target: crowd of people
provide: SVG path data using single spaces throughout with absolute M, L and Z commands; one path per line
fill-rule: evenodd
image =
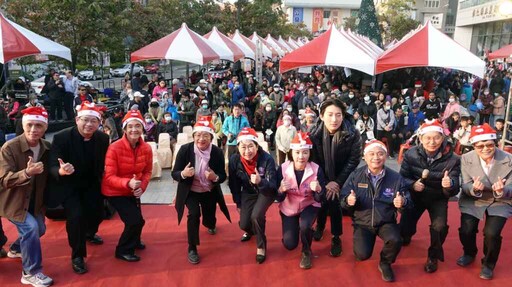
M 270 206 L 277 201 L 282 222 L 282 245 L 291 251 L 302 243 L 300 268 L 309 269 L 313 266 L 312 243 L 323 239 L 328 216 L 330 220 L 330 256 L 342 256 L 342 213 L 352 216 L 354 251 L 357 261 L 371 258 L 377 235 L 384 241 L 378 268 L 384 281 L 395 281 L 392 267 L 402 247 L 410 244 L 422 214 L 427 211 L 430 217 L 430 243 L 424 267 L 425 272 L 434 273 L 445 258 L 443 244 L 448 234 L 447 216 L 449 198 L 458 195 L 461 214 L 459 233 L 463 251 L 456 264 L 465 267 L 472 263 L 477 255 L 476 236 L 479 221 L 485 218 L 483 259 L 479 278 L 491 280 L 500 251 L 502 230 L 512 211 L 511 155 L 497 148 L 503 129 L 507 92 L 510 88 L 510 73 L 494 69 L 489 71 L 490 78 L 476 79 L 470 84 L 468 75 L 448 70 L 405 70 L 379 79 L 381 88 L 374 90 L 360 85 L 339 69 L 318 67 L 309 75 L 290 73 L 281 75 L 273 68 L 267 68 L 260 84 L 249 72 L 233 74 L 227 79 L 196 79 L 188 89 L 183 79 L 173 79 L 170 85 L 156 74 L 151 80 L 139 74 L 125 81 L 121 98 L 122 106 L 109 115 L 98 105 L 92 103 L 85 90 L 75 97 L 76 125 L 58 132 L 50 143 L 43 139 L 52 113 L 37 105 L 21 109 L 21 134 L 3 145 L 0 154 L 0 214 L 16 226 L 19 237 L 10 246 L 5 256 L 22 259 L 22 283 L 37 286 L 50 286 L 54 281 L 42 272 L 40 238 L 45 232 L 43 207 L 62 205 L 65 211 L 72 270 L 79 274 L 88 273 L 86 242 L 102 245 L 103 239 L 97 233 L 103 218 L 104 197 L 116 209 L 125 226 L 114 254 L 116 258 L 130 262 L 142 260 L 135 251 L 147 248 L 141 237 L 145 221 L 140 206 L 140 197 L 147 189 L 152 170 L 152 151 L 147 142 L 158 142 L 161 133 L 167 133 L 174 144 L 185 126 L 193 126 L 192 142 L 179 146 L 171 176 L 178 184 L 175 206 L 179 225 L 187 208 L 188 261 L 192 264 L 201 263 L 198 250 L 200 221 L 211 235 L 217 234 L 216 205 L 231 223 L 231 216 L 225 203 L 221 185 L 226 180 L 239 214 L 239 227 L 243 232 L 242 243 L 256 237 L 256 263 L 263 264 L 267 256 L 266 214 Z M 401 144 L 415 136 L 418 143 L 404 152 L 399 173 L 385 166 L 386 161 L 399 154 Z M 0 242 L 3 246 L 8 240 L 1 231 Z

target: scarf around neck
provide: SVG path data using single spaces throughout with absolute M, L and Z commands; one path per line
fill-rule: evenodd
M 255 171 L 257 167 L 257 163 L 259 155 L 259 152 L 257 152 L 255 156 L 252 160 L 249 160 L 249 161 L 245 159 L 240 155 L 240 159 L 243 166 L 246 172 L 249 176 L 256 173 L 255 172 Z
M 325 171 L 329 180 L 332 181 L 336 179 L 335 164 L 335 157 L 337 149 L 341 143 L 343 134 L 342 130 L 343 122 L 342 125 L 333 135 L 332 141 L 330 138 L 330 134 L 327 128 L 323 124 L 323 136 L 322 138 L 323 154 L 325 162 Z
M 207 149 L 203 151 L 198 148 L 196 144 L 194 144 L 194 154 L 199 157 L 199 162 L 196 162 L 195 165 L 197 171 L 195 174 L 196 177 L 198 177 L 200 182 L 203 187 L 208 188 L 210 183 L 208 179 L 205 176 L 205 172 L 209 166 L 209 162 L 212 148 L 211 142 Z

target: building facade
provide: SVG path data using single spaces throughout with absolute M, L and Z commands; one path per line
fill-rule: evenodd
M 288 16 L 288 21 L 295 24 L 304 23 L 311 32 L 316 33 L 327 29 L 332 24 L 339 26 L 343 24 L 344 18 L 346 18 L 357 15 L 361 2 L 360 0 L 284 0 L 283 3 L 284 9 Z
M 500 9 L 503 1 L 499 0 L 464 0 L 459 3 L 454 39 L 466 48 L 478 56 L 484 58 L 488 53 L 496 50 L 504 46 L 512 43 L 512 11 L 507 11 Z

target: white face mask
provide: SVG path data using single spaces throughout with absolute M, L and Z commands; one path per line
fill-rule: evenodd
M 370 97 L 369 96 L 365 96 L 364 99 L 365 102 L 369 102 L 370 101 Z
M 386 111 L 390 110 L 390 106 L 384 106 L 384 108 Z
M 269 112 L 273 109 L 270 107 L 266 107 L 265 110 Z
M 291 107 L 287 107 L 287 110 L 290 112 L 292 112 L 293 108 Z
M 283 124 L 287 127 L 291 125 L 291 121 L 287 120 L 286 120 L 282 122 L 284 123 Z
M 350 99 L 354 98 L 354 94 L 350 94 L 348 95 Z
M 152 122 L 152 119 L 145 119 L 145 122 L 149 124 L 150 123 Z
M 202 105 L 203 110 L 204 109 L 208 109 L 208 105 Z
M 449 98 L 449 102 L 451 103 L 455 102 L 455 99 L 453 98 Z
M 484 95 L 489 95 L 489 93 L 490 92 L 486 91 L 485 90 Z
M 173 119 L 171 117 L 167 116 L 165 117 L 165 121 L 169 122 Z

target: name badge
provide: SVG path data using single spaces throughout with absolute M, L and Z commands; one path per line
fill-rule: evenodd
M 368 188 L 368 184 L 362 183 L 358 183 L 358 187 L 361 188 Z

